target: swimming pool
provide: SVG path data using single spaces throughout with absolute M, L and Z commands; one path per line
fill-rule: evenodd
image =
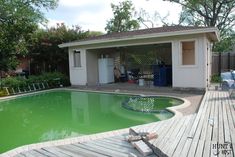
M 46 141 L 95 133 L 125 128 L 136 125 L 159 121 L 172 117 L 174 114 L 170 112 L 158 113 L 148 113 L 136 112 L 122 107 L 122 103 L 134 96 L 129 95 L 96 93 L 92 92 L 81 92 L 69 90 L 57 90 L 46 92 L 26 96 L 18 97 L 18 98 L 0 101 L 0 153 L 2 153 L 9 150 L 23 145 Z M 169 104 L 164 107 L 169 107 L 173 104 Z

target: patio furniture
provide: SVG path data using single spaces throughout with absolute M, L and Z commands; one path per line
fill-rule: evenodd
M 139 75 L 140 69 L 131 69 L 130 72 L 131 72 L 130 75 L 131 76 L 133 80 L 138 80 L 139 79 Z
M 233 97 L 233 96 L 235 93 L 235 71 L 230 71 L 232 72 L 227 72 L 221 73 L 222 85 L 222 90 L 228 90 L 229 92 L 229 96 L 232 97 Z
M 230 71 L 232 72 L 225 72 L 221 73 L 222 85 L 222 90 L 226 90 L 233 89 L 235 88 L 235 71 Z

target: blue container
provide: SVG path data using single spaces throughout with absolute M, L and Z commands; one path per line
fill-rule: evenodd
M 172 84 L 172 68 L 170 67 L 163 67 L 156 65 L 153 66 L 154 80 L 154 86 L 166 86 Z

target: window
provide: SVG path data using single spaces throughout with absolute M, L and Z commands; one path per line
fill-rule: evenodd
M 74 50 L 74 57 L 73 55 L 74 59 L 74 67 L 81 67 L 81 60 L 80 51 Z
M 184 41 L 186 42 L 181 42 L 182 54 L 182 65 L 195 65 L 195 41 Z

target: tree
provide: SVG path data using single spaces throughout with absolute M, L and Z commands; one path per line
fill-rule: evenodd
M 101 33 L 102 32 L 88 31 L 84 31 L 78 26 L 74 26 L 71 28 L 66 27 L 63 23 L 61 24 L 57 24 L 57 26 L 44 30 L 45 29 L 40 29 L 35 32 L 32 37 L 31 43 L 29 49 L 29 54 L 28 54 L 31 59 L 31 73 L 34 74 L 40 74 L 43 72 L 53 72 L 58 71 L 60 72 L 68 75 L 69 71 L 69 69 L 68 54 L 67 49 L 62 49 L 57 46 L 62 43 L 69 42 L 86 38 L 92 36 L 100 35 Z
M 134 8 L 132 2 L 127 0 L 127 1 L 120 2 L 119 5 L 110 4 L 113 12 L 114 18 L 110 19 L 107 23 L 105 29 L 108 33 L 115 32 L 120 32 L 125 31 L 134 30 L 139 28 L 139 25 L 138 20 L 134 19 L 132 13 L 134 12 Z
M 137 18 L 140 24 L 141 23 L 144 27 L 148 28 L 152 28 L 158 25 L 158 22 L 160 22 L 164 25 L 166 26 L 171 25 L 175 25 L 173 24 L 169 24 L 167 21 L 167 19 L 169 15 L 169 13 L 163 17 L 156 11 L 155 10 L 154 14 L 150 15 L 147 11 L 142 8 L 138 11 L 136 11 L 135 15 Z
M 172 2 L 182 5 L 183 10 L 181 14 L 179 23 L 184 24 L 198 26 L 217 27 L 220 31 L 222 41 L 218 43 L 220 45 L 215 46 L 215 51 L 220 51 L 220 52 L 229 50 L 231 49 L 233 44 L 231 39 L 230 38 L 234 36 L 234 32 L 235 20 L 235 15 L 234 11 L 235 7 L 235 1 L 233 0 L 169 0 Z M 225 49 L 221 49 L 222 47 L 227 48 Z
M 235 6 L 235 1 L 233 0 L 170 0 L 173 2 L 182 5 L 183 9 L 183 11 L 181 15 L 181 19 L 182 23 L 185 19 L 187 23 L 195 25 L 212 26 L 212 27 L 216 26 L 223 34 L 227 31 L 233 29 L 231 28 L 235 26 L 234 20 L 235 22 L 235 16 L 234 12 Z
M 57 0 L 33 0 L 35 1 L 29 0 L 0 0 L 0 57 L 0 71 L 6 71 L 10 69 L 14 69 L 17 64 L 17 56 L 27 54 L 28 51 L 27 46 L 28 42 L 30 39 L 32 34 L 37 28 L 38 23 L 41 23 L 45 21 L 43 14 L 40 10 L 43 9 L 54 9 L 57 5 Z

